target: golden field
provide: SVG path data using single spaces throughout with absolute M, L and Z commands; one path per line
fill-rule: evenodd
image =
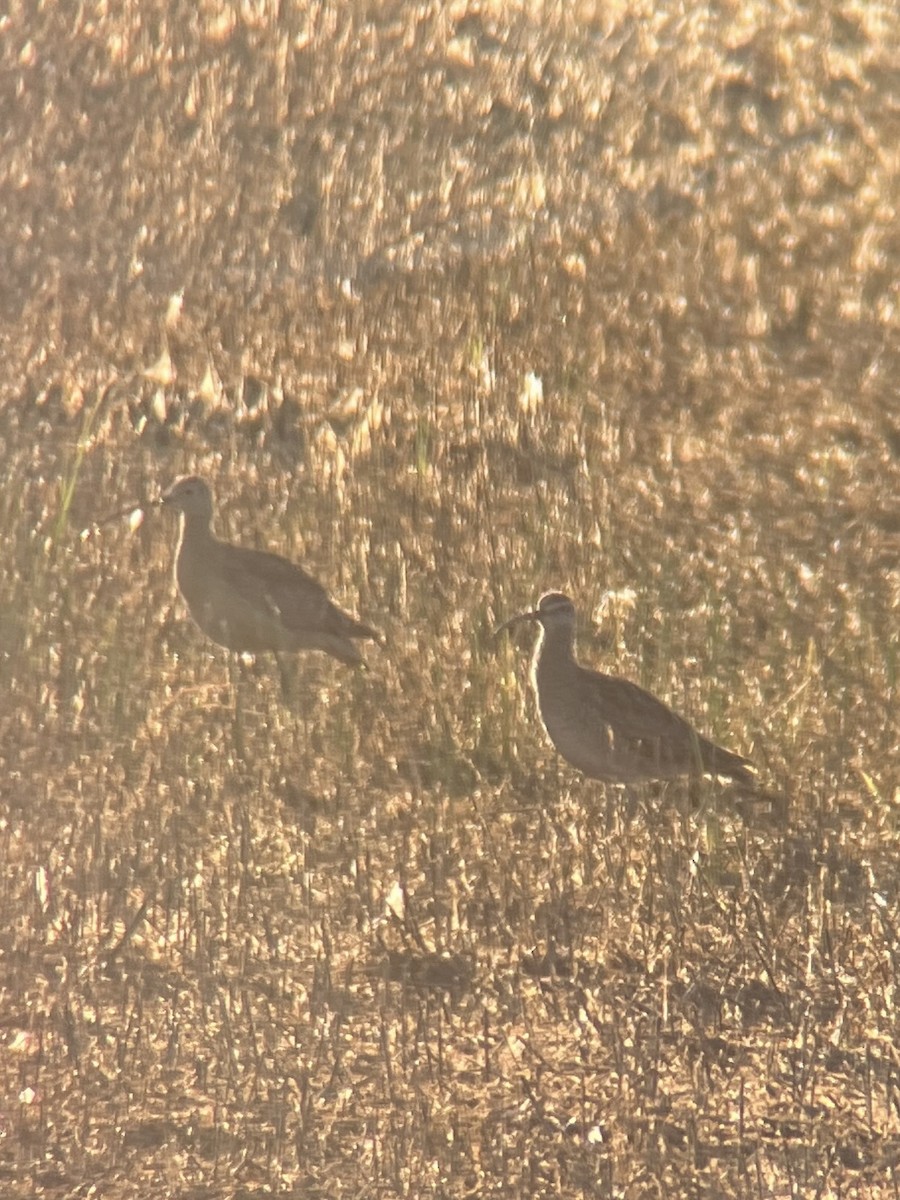
M 0 1195 L 12 1197 L 895 1197 L 900 1185 L 898 643 L 900 596 L 900 18 L 889 3 L 560 4 L 29 2 L 14 0 L 0 19 L 2 282 L 0 289 L 0 848 Z M 494 641 L 493 627 L 553 586 L 579 604 L 582 659 L 640 682 L 760 768 L 766 795 L 748 805 L 717 781 L 625 791 L 582 780 L 545 743 L 527 684 L 528 634 Z M 239 663 L 196 631 L 172 585 L 175 521 L 163 511 L 99 524 L 189 470 L 214 482 L 220 534 L 302 560 L 342 605 L 385 633 L 363 673 L 324 658 Z

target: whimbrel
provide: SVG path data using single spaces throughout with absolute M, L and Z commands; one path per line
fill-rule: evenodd
M 212 531 L 213 497 L 209 485 L 200 476 L 179 477 L 160 500 L 181 513 L 181 526 L 175 568 L 177 585 L 197 626 L 217 644 L 240 653 L 320 650 L 348 664 L 357 665 L 363 662 L 354 639 L 380 639 L 376 631 L 341 610 L 330 600 L 325 588 L 298 566 L 276 554 L 238 546 L 219 540 Z
M 537 609 L 514 616 L 498 628 L 497 634 L 521 621 L 537 622 L 541 627 L 532 662 L 532 681 L 542 722 L 549 738 L 565 760 L 592 779 L 625 784 L 707 774 L 724 776 L 743 783 L 756 783 L 749 761 L 717 745 L 695 731 L 690 724 L 653 695 L 632 682 L 595 671 L 579 664 L 574 656 L 576 613 L 572 600 L 557 591 L 541 596 Z

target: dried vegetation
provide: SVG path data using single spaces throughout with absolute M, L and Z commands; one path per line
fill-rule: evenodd
M 900 1155 L 897 713 L 900 495 L 900 20 L 890 4 L 563 4 L 86 2 L 77 6 L 12 0 L 0 20 L 0 210 L 4 232 L 0 297 L 0 853 L 0 1193 L 12 1196 L 896 1196 Z M 581 654 L 649 685 L 719 739 L 754 758 L 789 809 L 738 813 L 723 788 L 646 790 L 639 803 L 571 776 L 540 738 L 525 683 L 526 642 L 492 644 L 491 627 L 551 585 L 567 589 L 587 612 Z M 170 583 L 173 528 L 166 514 L 79 531 L 191 469 L 216 481 L 223 533 L 302 559 L 344 604 L 387 634 L 364 675 L 312 657 L 296 665 L 287 703 L 274 663 L 235 666 L 191 627 Z

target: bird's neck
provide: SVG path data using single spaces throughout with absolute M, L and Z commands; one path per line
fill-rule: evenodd
M 212 541 L 213 537 L 210 518 L 204 514 L 196 513 L 181 513 L 180 545 L 190 544 L 195 546 L 199 543 Z
M 551 662 L 555 664 L 574 660 L 574 651 L 575 641 L 574 630 L 561 627 L 550 629 L 543 627 L 535 647 L 533 664 L 535 672 L 539 670 L 542 662 L 546 665 Z

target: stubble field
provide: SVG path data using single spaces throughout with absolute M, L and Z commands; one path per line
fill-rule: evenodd
M 900 20 L 890 4 L 500 4 L 36 3 L 14 0 L 0 20 L 0 263 L 0 854 L 0 1195 L 15 1197 L 896 1196 L 900 1179 L 898 645 L 900 515 Z M 635 795 L 580 779 L 545 744 L 527 685 L 528 634 L 494 641 L 491 629 L 553 586 L 577 601 L 582 659 L 636 679 L 759 767 L 766 795 L 752 804 L 721 782 L 646 787 Z M 168 512 L 94 524 L 190 470 L 215 484 L 220 534 L 301 560 L 344 606 L 385 634 L 359 673 L 322 657 L 238 663 L 195 630 L 171 582 L 176 525 Z

